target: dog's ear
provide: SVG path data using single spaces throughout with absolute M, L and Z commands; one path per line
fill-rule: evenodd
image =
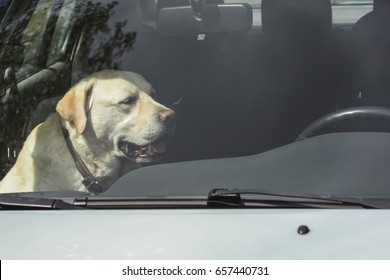
M 92 78 L 88 80 L 80 82 L 70 89 L 58 103 L 56 109 L 60 116 L 64 119 L 70 123 L 75 127 L 78 134 L 82 134 L 84 132 L 87 122 L 87 110 L 91 109 L 86 107 L 91 105 L 87 103 L 88 96 L 92 91 L 93 87 L 97 80 Z

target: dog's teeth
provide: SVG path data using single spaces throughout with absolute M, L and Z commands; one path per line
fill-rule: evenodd
M 165 150 L 165 143 L 162 142 L 153 144 L 143 145 L 143 146 L 130 143 L 124 141 L 120 141 L 118 145 L 120 149 L 127 157 L 136 158 L 140 157 L 141 158 L 145 158 L 154 156 L 154 155 L 163 153 Z

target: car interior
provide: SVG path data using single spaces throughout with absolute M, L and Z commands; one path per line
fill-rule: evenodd
M 336 111 L 358 106 L 380 106 L 390 106 L 390 2 L 385 0 L 373 0 L 373 9 L 358 20 L 335 23 L 331 0 L 264 0 L 249 4 L 218 0 L 197 1 L 190 0 L 70 1 L 41 0 L 37 1 L 12 1 L 2 19 L 1 64 L 12 68 L 2 86 L 1 107 L 11 110 L 19 106 L 20 118 L 2 117 L 2 121 L 17 132 L 11 133 L 10 128 L 1 135 L 1 153 L 7 154 L 10 162 L 9 147 L 16 150 L 21 143 L 10 138 L 23 138 L 54 109 L 56 102 L 73 83 L 98 70 L 112 68 L 136 72 L 144 76 L 155 87 L 158 101 L 175 110 L 178 116 L 175 134 L 166 162 L 172 162 L 253 155 L 294 142 L 303 130 L 319 118 Z M 338 131 L 365 130 L 360 125 L 342 124 L 338 126 Z M 388 122 L 384 121 L 377 130 L 390 132 Z M 37 36 L 35 26 L 43 26 L 44 33 Z M 204 23 L 194 19 L 194 12 Z M 33 37 L 34 50 L 29 49 Z M 12 14 L 17 20 L 10 20 Z

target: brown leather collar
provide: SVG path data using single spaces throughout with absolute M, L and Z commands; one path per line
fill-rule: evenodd
M 102 184 L 98 182 L 98 181 L 89 170 L 83 161 L 81 157 L 77 152 L 70 139 L 68 131 L 64 128 L 62 130 L 67 147 L 74 161 L 79 172 L 83 177 L 84 178 L 82 182 L 82 184 L 86 187 L 89 192 L 96 195 L 99 194 L 103 193 L 106 189 Z

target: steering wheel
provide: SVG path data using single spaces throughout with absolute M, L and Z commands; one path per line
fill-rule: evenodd
M 296 141 L 303 140 L 315 136 L 328 133 L 341 132 L 373 131 L 378 132 L 390 132 L 390 108 L 386 107 L 372 106 L 363 106 L 361 107 L 352 107 L 333 112 L 324 116 L 310 124 L 307 128 L 302 131 L 296 139 Z

